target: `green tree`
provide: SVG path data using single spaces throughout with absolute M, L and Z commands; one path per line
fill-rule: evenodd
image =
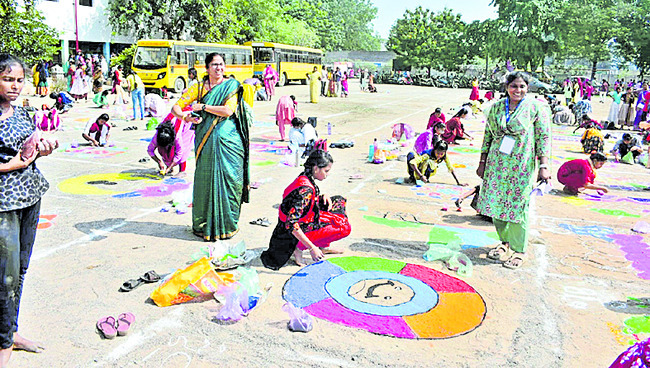
M 544 57 L 553 55 L 559 48 L 559 41 L 562 37 L 563 29 L 557 25 L 561 17 L 559 10 L 566 6 L 566 0 L 492 0 L 491 4 L 498 8 L 500 28 L 497 39 L 494 40 L 494 47 L 499 53 L 502 60 L 512 59 L 518 66 L 534 70 L 543 65 Z
M 641 78 L 647 73 L 650 68 L 650 1 L 646 0 L 627 0 L 620 2 L 617 6 L 617 18 L 619 23 L 619 27 L 616 32 L 614 48 L 615 52 L 625 60 L 631 62 L 637 66 L 640 70 Z
M 110 0 L 108 6 L 109 22 L 116 33 L 131 34 L 137 38 L 149 38 L 160 35 L 168 39 L 180 39 L 187 33 L 196 38 L 201 39 L 206 29 L 202 15 L 208 3 L 204 0 Z
M 339 50 L 358 50 L 379 51 L 381 46 L 381 39 L 372 31 L 371 22 L 376 18 L 377 10 L 369 0 L 280 0 L 280 4 L 286 14 L 293 18 L 306 22 L 316 33 L 319 38 L 319 42 L 317 46 L 328 51 Z
M 466 24 L 460 19 L 460 15 L 454 14 L 448 8 L 437 14 L 418 6 L 414 11 L 406 10 L 403 17 L 397 20 L 395 25 L 391 29 L 389 37 L 386 45 L 388 49 L 396 53 L 404 64 L 411 67 L 422 67 L 446 70 L 455 70 L 466 61 L 470 51 L 462 45 Z
M 468 50 L 469 58 L 479 57 L 485 59 L 485 74 L 488 75 L 488 65 L 491 59 L 494 61 L 498 59 L 501 53 L 497 46 L 499 41 L 503 36 L 502 26 L 499 20 L 488 20 L 482 21 L 474 21 L 468 25 L 465 34 L 465 44 Z
M 10 53 L 21 58 L 28 64 L 32 64 L 38 60 L 49 59 L 55 54 L 60 44 L 57 31 L 45 24 L 43 15 L 34 7 L 34 0 L 29 0 L 24 2 L 24 6 L 19 7 L 18 3 L 14 0 L 0 0 L 0 51 Z
M 118 65 L 122 65 L 124 75 L 128 75 L 131 70 L 132 61 L 136 50 L 137 46 L 135 44 L 125 49 L 119 54 L 111 58 L 110 62 L 110 66 L 113 67 Z
M 592 66 L 591 79 L 595 76 L 597 63 L 603 61 L 609 61 L 613 58 L 609 45 L 613 40 L 619 29 L 619 24 L 617 20 L 617 10 L 614 2 L 607 0 L 572 0 L 563 7 L 560 12 L 561 17 L 557 24 L 567 30 L 563 40 L 563 55 L 568 56 L 577 56 L 589 60 Z
M 252 40 L 263 40 L 324 48 L 330 50 L 351 49 L 380 50 L 380 39 L 371 33 L 370 23 L 376 15 L 377 9 L 367 0 L 169 0 L 109 0 L 109 21 L 116 32 L 132 34 L 137 38 L 150 38 L 160 36 L 170 39 L 190 39 L 198 41 L 218 42 L 238 44 Z

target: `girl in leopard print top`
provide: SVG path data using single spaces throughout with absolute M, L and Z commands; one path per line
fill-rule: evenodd
M 24 85 L 25 75 L 23 62 L 8 54 L 0 54 L 0 366 L 6 366 L 13 349 L 39 352 L 43 346 L 19 336 L 17 329 L 18 314 L 23 282 L 34 242 L 42 195 L 47 191 L 49 185 L 34 163 L 37 158 L 48 155 L 58 146 L 58 142 L 39 138 L 29 139 L 32 149 L 29 155 L 25 144 L 37 128 L 24 109 L 10 104 L 17 99 Z

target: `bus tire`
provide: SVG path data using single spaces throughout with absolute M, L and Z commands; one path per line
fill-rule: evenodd
M 288 82 L 286 73 L 282 73 L 279 80 L 278 86 L 283 87 L 281 86 L 285 86 Z
M 182 93 L 186 86 L 184 79 L 181 77 L 179 77 L 175 80 L 174 85 L 174 92 L 179 94 Z
M 307 79 L 302 79 L 301 82 L 302 85 L 307 85 Z

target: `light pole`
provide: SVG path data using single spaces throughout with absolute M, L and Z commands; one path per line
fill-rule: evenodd
M 75 26 L 75 52 L 79 52 L 80 48 L 79 50 L 78 29 L 78 20 L 77 16 L 78 10 L 78 0 L 74 0 L 74 4 Z

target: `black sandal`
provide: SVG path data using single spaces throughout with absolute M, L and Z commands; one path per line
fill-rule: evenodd
M 119 290 L 121 292 L 129 292 L 133 290 L 144 283 L 145 282 L 140 279 L 136 280 L 135 279 L 131 279 L 123 283 Z
M 119 290 L 121 292 L 129 292 L 133 290 L 141 285 L 145 283 L 154 283 L 160 281 L 161 277 L 154 271 L 152 270 L 147 272 L 142 276 L 136 280 L 137 279 L 131 279 L 123 283 Z
M 157 274 L 154 270 L 151 270 L 144 274 L 139 280 L 143 281 L 145 283 L 153 283 L 157 282 L 161 280 L 161 276 Z

